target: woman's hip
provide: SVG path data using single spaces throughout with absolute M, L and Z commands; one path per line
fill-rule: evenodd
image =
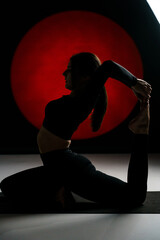
M 41 158 L 44 165 L 47 168 L 51 171 L 55 171 L 62 172 L 63 174 L 67 172 L 74 173 L 75 171 L 76 175 L 79 171 L 81 174 L 83 170 L 84 172 L 86 168 L 91 167 L 95 168 L 94 167 L 89 159 L 82 155 L 71 151 L 70 149 L 67 149 L 63 150 L 58 150 L 41 154 Z

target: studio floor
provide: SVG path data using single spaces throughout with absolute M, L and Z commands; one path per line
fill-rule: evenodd
M 104 213 L 100 214 L 56 214 L 50 213 L 52 214 L 0 214 L 0 240 L 58 240 L 91 240 L 135 240 L 160 240 L 160 214 L 136 214 L 130 213 L 124 214 L 108 214 Z M 127 171 L 129 159 L 129 154 L 83 154 L 91 160 L 98 169 L 106 173 L 117 177 L 125 181 L 127 177 Z M 42 165 L 39 155 L 0 155 L 0 181 L 4 178 L 17 172 L 30 168 Z M 149 154 L 149 168 L 148 191 L 160 191 L 160 154 Z M 76 196 L 75 196 L 78 201 L 86 201 Z

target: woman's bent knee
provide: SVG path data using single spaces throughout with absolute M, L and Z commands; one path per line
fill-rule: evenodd
M 136 191 L 132 192 L 132 194 L 130 196 L 130 201 L 132 205 L 138 206 L 142 205 L 145 201 L 146 199 L 147 191 L 142 190 L 140 191 Z

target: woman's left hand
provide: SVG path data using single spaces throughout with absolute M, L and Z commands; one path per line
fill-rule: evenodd
M 151 85 L 144 80 L 140 79 L 137 79 L 137 81 L 136 85 L 132 86 L 131 88 L 136 96 L 139 100 L 145 102 L 149 100 L 151 96 L 151 92 L 152 90 Z

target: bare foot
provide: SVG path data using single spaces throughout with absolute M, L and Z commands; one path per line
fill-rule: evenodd
M 65 191 L 64 187 L 63 187 L 59 189 L 56 195 L 56 201 L 60 203 L 63 208 L 65 207 Z
M 63 209 L 66 209 L 73 208 L 75 201 L 70 191 L 65 189 L 64 187 L 61 187 L 58 191 L 56 195 L 56 202 L 60 204 Z
M 149 98 L 146 102 L 142 101 L 140 104 L 140 111 L 138 115 L 133 119 L 130 122 L 128 126 L 131 131 L 135 134 L 149 134 L 149 130 L 150 116 L 150 111 Z

